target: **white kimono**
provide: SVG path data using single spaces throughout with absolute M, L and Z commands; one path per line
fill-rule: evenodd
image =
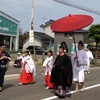
M 74 58 L 76 55 L 76 51 L 74 54 L 73 52 L 72 58 L 73 72 L 73 80 L 76 81 L 80 82 L 84 82 L 84 66 L 88 65 L 87 64 L 87 58 L 88 60 L 86 52 L 82 49 L 83 50 L 77 50 L 77 52 L 78 59 L 75 59 Z M 82 64 L 81 65 L 79 68 L 77 65 L 77 60 L 78 60 L 78 64 Z
M 53 67 L 54 61 L 53 56 L 49 57 L 47 57 L 44 62 L 43 65 L 43 66 L 45 69 L 45 75 L 47 75 L 47 72 L 50 76 L 51 74 L 51 72 Z
M 86 51 L 87 57 L 88 57 L 88 61 L 87 66 L 84 66 L 84 71 L 88 71 L 90 68 L 90 63 L 92 59 L 94 59 L 93 55 L 91 51 Z
M 25 67 L 26 73 L 30 73 L 28 72 L 33 73 L 34 77 L 36 74 L 36 67 L 33 60 L 30 56 L 27 56 L 22 59 L 22 60 L 23 66 L 25 62 L 26 62 L 26 66 Z M 21 67 L 23 68 L 24 66 Z

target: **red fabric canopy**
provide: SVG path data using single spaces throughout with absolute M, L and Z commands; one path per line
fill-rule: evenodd
M 81 29 L 89 25 L 93 22 L 93 18 L 91 16 L 85 15 L 70 15 L 59 19 L 55 21 L 51 24 L 51 29 L 56 32 L 73 32 L 73 31 Z

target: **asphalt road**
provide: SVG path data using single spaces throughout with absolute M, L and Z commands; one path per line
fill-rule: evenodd
M 0 100 L 60 100 L 54 95 L 53 90 L 45 90 L 44 87 L 45 89 L 44 82 L 43 69 L 40 65 L 40 67 L 37 67 L 37 75 L 34 80 L 35 80 L 35 83 L 31 85 L 28 85 L 18 86 L 18 78 L 20 73 L 20 69 L 18 68 L 12 68 L 8 69 L 7 73 L 6 74 L 4 86 L 4 90 L 0 93 Z M 91 73 L 86 75 L 86 79 L 85 81 L 87 89 L 85 92 L 81 92 L 75 93 L 73 91 L 75 87 L 74 84 L 73 84 L 71 88 L 67 88 L 67 95 L 65 99 L 66 100 L 100 100 L 100 67 L 96 67 L 91 69 Z M 70 94 L 68 93 L 71 92 Z

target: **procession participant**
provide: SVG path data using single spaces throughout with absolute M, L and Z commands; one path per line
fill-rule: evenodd
M 7 59 L 6 62 L 6 66 L 8 64 L 11 59 L 11 58 L 10 54 L 6 51 L 6 45 L 4 44 L 2 44 L 2 52 L 3 52 L 5 56 L 7 56 L 8 61 Z
M 47 87 L 44 89 L 49 89 L 53 88 L 54 84 L 50 83 L 51 72 L 54 64 L 53 53 L 51 50 L 49 51 L 48 52 L 48 56 L 45 60 L 43 64 L 43 66 L 45 69 L 45 82 Z
M 8 52 L 5 52 L 5 45 L 4 44 L 0 44 L 0 92 L 2 92 L 3 88 L 4 79 L 5 73 L 7 69 L 7 64 L 10 60 L 10 56 Z
M 67 54 L 68 53 L 68 49 L 67 45 L 65 41 L 63 41 L 62 43 L 61 41 L 61 46 L 65 47 L 64 48 L 64 52 Z
M 88 62 L 87 66 L 84 66 L 84 71 L 88 73 L 90 73 L 90 63 L 92 59 L 94 59 L 92 52 L 90 51 L 88 46 L 87 45 L 86 52 L 88 58 Z
M 18 54 L 17 52 L 17 57 L 14 62 L 13 66 L 16 67 L 21 67 L 21 62 L 23 58 L 23 57 L 20 52 Z
M 82 85 L 82 87 L 81 91 L 84 91 L 85 89 L 84 78 L 85 80 L 84 70 L 84 66 L 88 65 L 87 64 L 88 58 L 86 53 L 83 49 L 84 44 L 83 43 L 82 41 L 79 41 L 78 46 L 78 50 L 72 55 L 73 69 L 73 81 L 75 81 L 76 90 L 74 91 L 78 92 L 79 83 L 83 84 Z
M 36 74 L 36 69 L 33 59 L 30 57 L 29 52 L 30 51 L 25 51 L 24 58 L 23 56 L 22 63 L 22 67 L 20 76 L 19 81 L 19 85 L 23 85 L 26 84 L 24 85 L 29 84 L 35 83 L 34 82 L 33 76 L 37 75 Z
M 55 94 L 60 98 L 65 98 L 66 94 L 66 89 L 67 85 L 69 87 L 71 87 L 72 83 L 72 75 L 73 77 L 72 72 L 72 66 L 70 58 L 66 54 L 64 50 L 65 50 L 63 46 L 60 46 L 59 49 L 59 54 L 56 58 L 55 60 L 54 67 L 51 74 L 51 82 L 54 83 L 55 87 Z

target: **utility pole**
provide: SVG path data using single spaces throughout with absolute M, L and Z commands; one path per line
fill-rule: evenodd
M 33 57 L 35 61 L 36 59 L 36 51 L 35 46 L 34 33 L 34 0 L 32 0 L 32 14 L 31 21 L 31 25 L 29 33 L 30 38 L 29 36 L 29 41 L 33 43 L 33 45 L 34 57 Z

